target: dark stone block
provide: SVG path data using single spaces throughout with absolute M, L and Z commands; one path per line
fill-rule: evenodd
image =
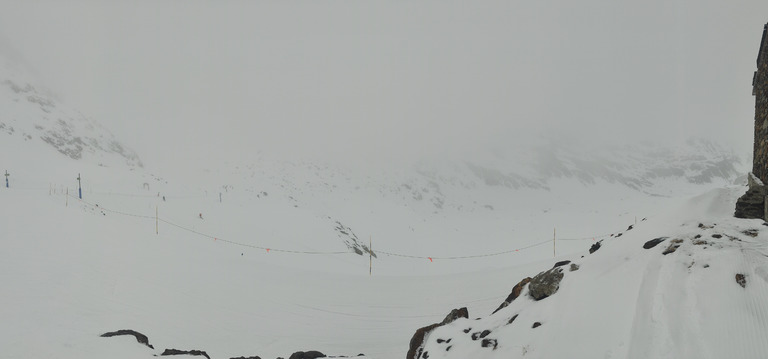
M 299 351 L 294 353 L 288 358 L 291 359 L 310 359 L 323 358 L 327 356 L 318 351 L 309 351 L 305 352 Z
M 203 356 L 209 359 L 211 358 L 208 355 L 205 351 L 195 350 L 191 350 L 187 351 L 185 350 L 169 349 L 164 349 L 166 350 L 164 352 L 159 355 L 163 356 L 178 355 L 182 355 Z
M 130 335 L 134 336 L 139 343 L 143 344 L 152 349 L 154 348 L 148 341 L 148 337 L 145 335 L 130 329 L 120 330 L 114 332 L 110 332 L 102 334 L 101 337 L 109 337 L 126 335 Z
M 485 330 L 481 332 L 476 332 L 471 335 L 472 340 L 476 340 L 484 338 L 492 332 L 489 330 Z
M 595 252 L 601 248 L 601 241 L 595 243 L 590 247 L 589 252 L 591 254 Z
M 483 339 L 481 343 L 481 346 L 484 347 L 490 347 L 494 350 L 496 349 L 498 344 L 496 339 Z
M 646 242 L 643 246 L 644 249 L 649 249 L 654 247 L 668 238 L 669 237 L 660 237 Z
M 746 286 L 746 278 L 744 274 L 736 274 L 735 279 L 738 284 L 743 288 L 747 287 Z

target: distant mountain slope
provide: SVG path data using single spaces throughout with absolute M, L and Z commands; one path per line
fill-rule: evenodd
M 488 185 L 515 188 L 538 188 L 549 189 L 553 179 L 570 178 L 587 185 L 595 184 L 599 180 L 611 183 L 616 183 L 638 190 L 651 190 L 667 179 L 695 184 L 702 184 L 720 181 L 729 181 L 741 174 L 738 169 L 741 164 L 739 157 L 711 140 L 699 138 L 692 138 L 680 144 L 658 143 L 637 143 L 617 145 L 606 144 L 601 147 L 586 149 L 578 144 L 550 139 L 543 139 L 547 144 L 496 153 L 496 157 L 491 166 L 467 162 L 468 169 Z
M 92 120 L 73 108 L 61 103 L 31 83 L 28 76 L 16 69 L 12 70 L 1 57 L 0 60 L 0 135 L 13 136 L 28 141 L 40 141 L 61 154 L 75 160 L 82 160 L 105 166 L 124 165 L 131 167 L 143 167 L 142 161 L 135 152 L 123 144 L 113 135 L 96 121 Z

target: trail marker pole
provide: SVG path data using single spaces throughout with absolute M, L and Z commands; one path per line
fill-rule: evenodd
M 80 173 L 78 173 L 78 178 L 77 176 L 78 183 L 79 199 L 82 199 L 81 179 Z
M 9 174 L 7 170 L 6 170 L 5 174 L 6 184 L 6 188 L 9 188 Z
M 556 257 L 556 228 L 553 228 L 553 257 Z

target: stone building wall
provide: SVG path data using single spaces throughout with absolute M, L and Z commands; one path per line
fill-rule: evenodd
M 765 24 L 757 59 L 757 69 L 753 77 L 753 89 L 752 93 L 755 97 L 755 111 L 753 155 L 753 165 L 752 172 L 749 176 L 749 190 L 737 200 L 734 216 L 738 218 L 759 218 L 768 221 L 768 182 L 768 24 Z
M 768 40 L 767 36 L 768 30 L 768 24 L 765 24 L 757 60 L 757 70 L 754 75 L 753 80 L 753 94 L 755 97 L 755 122 L 754 137 L 753 160 L 753 167 L 752 171 L 758 179 L 764 183 L 768 184 Z

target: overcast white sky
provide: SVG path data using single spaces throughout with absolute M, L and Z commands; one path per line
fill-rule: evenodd
M 416 155 L 451 155 L 505 142 L 513 138 L 530 138 L 539 130 L 559 131 L 592 143 L 623 137 L 630 139 L 653 137 L 677 141 L 690 135 L 719 136 L 740 151 L 751 149 L 754 104 L 751 81 L 763 26 L 768 20 L 768 1 L 594 1 L 259 1 L 0 1 L 0 42 L 20 55 L 65 102 L 106 125 L 150 165 L 168 164 L 179 158 L 211 160 L 248 158 L 258 151 L 383 161 Z

